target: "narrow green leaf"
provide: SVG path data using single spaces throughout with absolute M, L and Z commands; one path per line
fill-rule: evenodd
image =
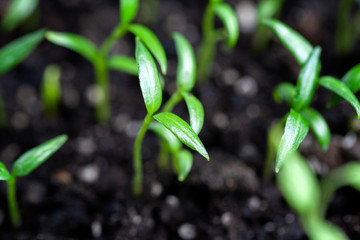
M 188 92 L 192 90 L 195 84 L 196 78 L 196 60 L 194 51 L 189 42 L 182 35 L 178 33 L 174 33 L 173 36 L 178 57 L 178 61 L 177 76 L 176 80 L 177 86 L 180 91 L 186 91 Z
M 156 133 L 162 140 L 166 142 L 167 146 L 167 147 L 174 156 L 176 154 L 181 150 L 182 146 L 182 145 L 178 138 L 169 130 L 163 125 L 159 123 L 155 122 L 152 122 L 148 129 Z
M 13 68 L 25 59 L 37 46 L 43 39 L 44 37 L 45 30 L 42 29 L 26 35 L 18 39 L 17 39 L 5 46 L 0 49 L 0 76 Z
M 288 26 L 281 22 L 277 20 L 273 19 L 266 19 L 261 22 L 266 25 L 271 28 L 271 29 L 280 41 L 288 50 L 294 57 L 299 64 L 303 65 L 310 55 L 313 49 L 312 45 L 303 37 L 298 33 Z
M 326 88 L 335 93 L 343 98 L 352 105 L 355 109 L 357 113 L 358 119 L 360 118 L 360 103 L 359 101 L 349 88 L 343 83 L 337 79 L 329 76 L 324 76 L 326 77 L 322 77 L 319 79 L 319 83 L 322 87 Z
M 285 130 L 280 142 L 278 149 L 275 167 L 275 171 L 278 172 L 288 157 L 297 150 L 301 142 L 303 141 L 307 134 L 309 129 L 308 123 L 306 121 L 299 113 L 292 109 L 291 109 L 290 113 L 286 121 Z
M 360 169 L 360 162 L 356 161 L 348 163 L 334 170 L 330 173 L 334 182 L 340 186 L 337 187 L 350 186 L 354 188 L 359 191 L 360 191 L 360 173 L 359 175 Z
M 39 1 L 37 0 L 12 0 L 11 2 L 10 0 L 10 5 L 6 12 L 6 13 L 1 23 L 1 27 L 7 32 L 11 32 L 18 26 L 23 22 L 33 13 L 37 6 Z
M 279 102 L 285 101 L 289 106 L 293 107 L 293 103 L 296 93 L 296 87 L 292 84 L 287 82 L 283 82 L 283 83 L 278 84 L 275 88 L 273 92 L 273 97 L 276 102 L 281 103 Z
M 222 0 L 210 0 L 210 4 L 216 4 L 221 3 L 224 1 Z
M 140 85 L 146 108 L 149 114 L 153 114 L 160 108 L 162 100 L 162 92 L 161 83 L 160 83 L 158 70 L 153 58 L 150 53 L 140 39 L 137 36 L 136 41 L 136 60 L 139 66 L 139 75 Z
M 45 35 L 46 39 L 51 42 L 55 44 L 69 49 L 76 52 L 81 55 L 89 61 L 94 62 L 96 58 L 97 54 L 97 48 L 92 42 L 85 38 L 79 35 L 70 33 L 47 31 Z
M 297 111 L 301 111 L 309 106 L 313 98 L 314 93 L 317 86 L 317 83 L 319 76 L 321 66 L 320 59 L 321 48 L 316 46 L 311 53 L 308 59 L 303 66 L 300 72 L 296 88 L 296 95 L 294 101 L 294 107 Z
M 269 18 L 273 17 L 281 8 L 283 4 L 284 0 L 263 0 L 259 2 L 257 8 L 257 13 L 258 19 L 262 19 Z
M 320 198 L 320 188 L 317 179 L 312 170 L 305 159 L 300 156 L 297 152 L 294 152 L 289 159 L 285 162 L 281 171 L 277 176 L 278 185 L 284 197 L 289 205 L 301 216 L 303 216 L 308 213 L 312 213 L 317 210 Z
M 182 94 L 184 98 L 189 112 L 190 120 L 190 124 L 193 130 L 198 134 L 199 134 L 203 126 L 204 120 L 204 109 L 202 103 L 193 95 L 189 93 L 185 92 Z
M 228 4 L 224 3 L 220 3 L 215 5 L 214 10 L 215 14 L 220 18 L 224 25 L 227 32 L 228 38 L 228 47 L 232 48 L 233 47 L 235 46 L 238 40 L 239 36 L 240 30 L 236 14 L 234 11 Z
M 171 131 L 174 135 L 178 137 L 180 141 L 190 148 L 197 151 L 197 152 L 203 156 L 208 160 L 209 160 L 209 156 L 206 150 L 201 141 L 197 135 L 194 131 L 186 122 L 176 115 L 172 113 L 168 112 L 163 112 L 165 113 L 160 113 L 155 115 L 154 118 L 162 124 Z
M 135 59 L 134 59 L 130 57 L 119 55 L 114 55 L 113 57 L 112 55 L 108 61 L 108 65 L 111 69 L 123 72 L 134 75 L 137 75 L 138 73 L 138 67 Z
M 311 108 L 308 108 L 301 112 L 301 114 L 306 120 L 309 124 L 310 129 L 312 133 L 313 133 L 320 145 L 323 151 L 327 150 L 330 143 L 331 135 L 329 127 L 326 121 L 319 112 Z
M 348 86 L 350 90 L 354 93 L 358 92 L 360 89 L 360 64 L 358 64 L 350 69 L 343 77 L 341 80 L 344 84 Z M 328 105 L 331 106 L 333 106 L 340 102 L 343 99 L 338 95 L 334 94 L 331 98 Z
M 120 11 L 121 23 L 122 25 L 126 25 L 132 22 L 138 12 L 139 2 L 138 0 L 120 0 Z
M 67 135 L 61 135 L 56 137 L 41 144 L 36 147 L 29 150 L 20 156 L 15 162 L 13 166 L 12 174 L 15 176 L 26 176 L 38 167 L 44 162 L 52 155 L 65 143 L 67 139 Z
M 312 217 L 306 224 L 307 228 L 306 228 L 308 233 L 311 240 L 348 240 L 347 236 L 346 236 L 342 230 L 333 224 L 322 219 L 320 219 L 316 217 Z
M 182 151 L 178 152 L 175 158 L 174 163 L 175 167 L 178 177 L 178 181 L 182 182 L 183 181 L 184 181 L 189 174 L 191 170 L 193 163 L 193 156 L 191 152 L 187 150 L 180 150 Z
M 6 181 L 10 179 L 11 177 L 11 176 L 4 164 L 1 161 L 0 163 L 0 180 Z
M 166 56 L 165 51 L 160 42 L 154 33 L 150 30 L 144 26 L 139 24 L 131 24 L 128 28 L 128 30 L 141 39 L 159 63 L 160 65 L 161 70 L 163 74 L 166 74 L 167 70 L 167 60 Z

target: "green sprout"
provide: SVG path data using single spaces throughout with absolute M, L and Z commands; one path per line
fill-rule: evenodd
M 25 22 L 35 11 L 36 10 L 39 3 L 39 0 L 13 0 L 9 1 L 9 6 L 1 22 L 0 23 L 0 28 L 5 32 L 9 33 L 13 31 L 15 29 L 21 24 Z
M 16 197 L 16 178 L 25 176 L 29 174 L 37 168 L 43 163 L 61 147 L 65 143 L 67 139 L 67 135 L 61 135 L 41 144 L 36 147 L 29 150 L 23 154 L 13 163 L 11 175 L 7 169 L 4 164 L 0 162 L 0 180 L 6 181 L 8 186 L 8 193 L 7 197 L 8 201 L 9 212 L 12 224 L 15 227 L 19 227 L 21 224 L 21 218 Z
M 91 62 L 94 67 L 97 88 L 96 97 L 95 113 L 97 121 L 104 123 L 108 122 L 111 116 L 110 105 L 109 69 L 126 72 L 130 74 L 137 75 L 137 68 L 135 60 L 127 56 L 119 55 L 109 55 L 109 53 L 117 41 L 129 32 L 140 38 L 159 62 L 162 73 L 166 75 L 167 64 L 165 52 L 160 42 L 153 32 L 144 26 L 139 24 L 132 23 L 137 13 L 139 5 L 139 0 L 120 0 L 120 21 L 111 34 L 107 37 L 99 48 L 94 45 L 91 41 L 79 35 L 71 33 L 65 33 L 50 31 L 46 31 L 46 39 L 55 44 L 73 50 Z
M 210 0 L 206 8 L 202 24 L 203 38 L 199 48 L 198 56 L 198 74 L 197 76 L 200 81 L 205 80 L 210 74 L 212 67 L 213 61 L 214 63 L 216 44 L 220 41 L 226 41 L 225 37 L 227 36 L 227 48 L 231 49 L 231 48 L 235 47 L 239 37 L 239 27 L 237 18 L 236 14 L 229 4 L 223 3 L 222 0 Z M 216 29 L 214 25 L 215 23 L 215 16 L 219 17 L 224 25 L 227 34 L 224 34 L 224 29 Z
M 296 86 L 290 83 L 281 83 L 274 89 L 274 98 L 279 101 L 284 100 L 290 106 L 290 110 L 286 119 L 284 135 L 282 135 L 276 157 L 275 171 L 278 172 L 284 163 L 294 151 L 295 152 L 310 130 L 314 135 L 324 151 L 328 148 L 330 141 L 330 131 L 325 119 L 314 109 L 310 107 L 316 90 L 321 86 L 329 90 L 344 99 L 352 105 L 356 111 L 358 118 L 360 117 L 360 103 L 350 88 L 343 82 L 331 76 L 319 77 L 321 65 L 320 59 L 321 47 L 314 47 L 302 36 L 286 25 L 276 20 L 265 20 L 263 23 L 269 27 L 273 31 L 280 41 L 289 51 L 301 66 L 301 68 Z
M 177 174 L 180 181 L 183 181 L 189 173 L 193 162 L 193 158 L 190 152 L 182 148 L 182 143 L 194 150 L 209 160 L 209 156 L 203 144 L 198 136 L 203 124 L 204 118 L 204 111 L 201 102 L 189 92 L 194 88 L 196 76 L 196 67 L 195 56 L 190 44 L 182 35 L 175 33 L 173 35 L 179 59 L 176 84 L 177 89 L 171 96 L 159 112 L 162 102 L 162 89 L 157 68 L 153 58 L 148 50 L 140 38 L 136 37 L 136 60 L 139 66 L 139 77 L 141 90 L 147 111 L 147 114 L 142 124 L 134 143 L 133 163 L 134 165 L 133 188 L 133 194 L 138 197 L 142 192 L 142 182 L 143 174 L 142 167 L 141 148 L 143 139 L 148 129 L 150 129 L 160 137 L 160 154 L 162 160 L 158 160 L 160 168 L 167 168 L 168 153 L 172 155 L 174 170 Z M 190 125 L 178 116 L 171 112 L 175 105 L 181 101 L 184 98 L 189 111 L 190 119 Z M 157 122 L 152 121 L 157 120 Z
M 260 52 L 264 50 L 268 44 L 269 41 L 271 36 L 271 33 L 267 27 L 261 24 L 260 24 L 263 19 L 273 18 L 277 18 L 281 11 L 281 9 L 285 1 L 286 0 L 263 0 L 258 3 L 257 8 L 257 28 L 252 40 L 252 44 L 253 48 L 256 52 Z
M 360 12 L 359 5 L 360 7 L 359 1 L 351 0 L 342 0 L 339 4 L 336 23 L 335 42 L 335 49 L 338 54 L 345 55 L 351 52 L 355 45 L 360 35 Z M 357 9 L 355 14 L 352 18 L 351 14 L 353 11 L 355 1 L 357 4 Z
M 41 94 L 43 106 L 45 113 L 49 116 L 56 116 L 58 112 L 58 108 L 61 96 L 61 87 L 59 82 L 61 74 L 61 71 L 59 66 L 55 65 L 52 64 L 47 66 L 44 72 L 41 90 Z

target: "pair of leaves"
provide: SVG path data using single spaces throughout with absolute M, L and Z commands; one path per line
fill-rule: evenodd
M 44 162 L 52 155 L 65 143 L 67 139 L 67 135 L 61 135 L 41 144 L 34 148 L 29 150 L 20 156 L 15 162 L 12 169 L 12 176 L 17 177 L 25 176 L 29 174 L 37 168 Z M 5 166 L 0 162 L 0 180 L 8 180 L 12 177 Z
M 11 32 L 18 26 L 26 20 L 34 11 L 38 5 L 39 1 L 40 0 L 12 0 L 1 23 L 1 27 L 7 32 Z
M 39 43 L 43 40 L 45 31 L 43 30 L 39 30 L 32 33 L 26 35 L 12 42 L 5 46 L 0 49 L 0 75 L 1 75 L 10 70 L 20 63 L 22 61 L 37 47 Z

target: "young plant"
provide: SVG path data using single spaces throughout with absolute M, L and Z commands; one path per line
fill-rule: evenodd
M 162 90 L 158 71 L 155 63 L 150 53 L 140 39 L 136 37 L 136 60 L 139 66 L 139 75 L 140 85 L 145 105 L 147 110 L 147 114 L 142 124 L 134 144 L 134 160 L 133 194 L 138 197 L 142 192 L 142 181 L 143 175 L 142 170 L 141 147 L 144 136 L 148 129 L 152 130 L 160 136 L 161 151 L 166 160 L 160 163 L 165 169 L 167 165 L 167 152 L 170 152 L 173 158 L 174 169 L 177 174 L 180 181 L 184 180 L 190 171 L 193 160 L 191 153 L 183 149 L 179 140 L 188 147 L 196 151 L 209 160 L 209 156 L 197 134 L 199 133 L 202 127 L 204 118 L 204 112 L 201 102 L 189 92 L 194 88 L 196 76 L 196 66 L 194 53 L 188 41 L 181 35 L 177 33 L 173 35 L 179 59 L 176 84 L 177 88 L 176 92 L 172 94 L 170 98 L 159 113 L 157 113 L 161 106 L 162 100 Z M 184 97 L 190 114 L 190 122 L 191 126 L 179 117 L 171 112 L 174 106 Z M 153 123 L 154 119 L 158 121 Z
M 56 32 L 50 31 L 46 32 L 46 39 L 55 44 L 65 47 L 74 51 L 81 55 L 93 64 L 95 73 L 96 82 L 96 100 L 95 113 L 97 121 L 105 123 L 109 121 L 111 115 L 110 106 L 109 77 L 109 69 L 121 71 L 135 75 L 137 74 L 137 67 L 134 59 L 126 56 L 118 55 L 109 55 L 109 53 L 117 41 L 127 33 L 131 33 L 140 38 L 159 62 L 162 73 L 166 74 L 167 65 L 165 52 L 160 42 L 154 34 L 149 29 L 142 25 L 132 23 L 137 13 L 139 4 L 139 0 L 120 0 L 120 21 L 111 34 L 107 37 L 99 48 L 94 45 L 91 41 L 77 34 Z
M 37 168 L 43 163 L 61 147 L 65 143 L 67 139 L 67 135 L 61 135 L 41 144 L 34 148 L 29 150 L 23 154 L 13 163 L 11 175 L 7 169 L 4 164 L 0 162 L 0 180 L 6 181 L 8 186 L 8 193 L 7 197 L 8 201 L 9 213 L 12 224 L 15 227 L 19 227 L 21 224 L 21 218 L 16 197 L 16 178 L 25 176 L 29 174 Z
M 9 5 L 7 10 L 1 22 L 0 21 L 0 26 L 3 31 L 9 33 L 11 32 L 30 17 L 35 11 L 38 5 L 39 1 L 40 0 L 11 0 L 13 1 L 9 1 Z
M 200 81 L 205 80 L 210 74 L 215 57 L 215 53 L 216 45 L 219 41 L 224 41 L 227 35 L 227 48 L 230 49 L 236 46 L 239 36 L 239 27 L 237 18 L 236 14 L 229 4 L 223 3 L 222 0 L 210 0 L 206 8 L 202 24 L 203 38 L 199 48 L 198 56 L 198 74 L 197 76 Z M 215 28 L 215 16 L 219 17 L 224 25 L 226 31 L 225 35 L 223 29 L 220 30 Z
M 275 171 L 278 172 L 290 155 L 297 150 L 300 144 L 306 136 L 309 130 L 313 133 L 324 151 L 327 149 L 330 142 L 330 131 L 327 123 L 320 113 L 310 107 L 314 95 L 316 90 L 319 86 L 323 87 L 340 96 L 349 102 L 355 109 L 359 119 L 360 113 L 360 103 L 348 86 L 339 80 L 329 76 L 319 77 L 321 63 L 320 62 L 320 55 L 321 51 L 320 47 L 313 47 L 309 42 L 296 32 L 281 22 L 276 20 L 266 20 L 264 23 L 269 27 L 300 64 L 302 66 L 299 75 L 296 86 L 289 83 L 281 83 L 275 88 L 274 95 L 276 100 L 280 101 L 285 100 L 290 107 L 290 111 L 286 119 L 285 130 L 280 142 L 276 158 Z
M 61 96 L 61 88 L 59 80 L 60 80 L 61 72 L 60 67 L 52 64 L 47 66 L 43 74 L 43 78 L 41 90 L 41 96 L 43 108 L 46 115 L 51 116 L 56 116 L 58 113 L 58 108 Z
M 338 54 L 345 55 L 351 52 L 355 45 L 359 37 L 360 33 L 360 14 L 359 1 L 351 0 L 342 0 L 339 4 L 336 23 L 335 44 L 335 49 Z M 354 8 L 354 4 L 357 5 L 357 10 L 354 16 L 352 18 L 351 14 Z
M 263 0 L 258 3 L 257 8 L 257 28 L 252 40 L 252 44 L 253 48 L 256 52 L 260 52 L 264 50 L 267 46 L 271 35 L 271 33 L 267 27 L 261 24 L 260 24 L 263 19 L 273 18 L 277 18 L 277 17 L 280 13 L 285 0 Z

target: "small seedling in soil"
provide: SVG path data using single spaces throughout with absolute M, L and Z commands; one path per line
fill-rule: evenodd
M 20 215 L 17 201 L 16 196 L 16 178 L 25 176 L 29 174 L 37 168 L 43 163 L 61 147 L 65 143 L 67 139 L 67 135 L 61 135 L 59 136 L 41 144 L 41 145 L 29 150 L 22 155 L 13 163 L 11 175 L 3 163 L 0 162 L 0 180 L 6 181 L 8 186 L 8 204 L 11 221 L 14 227 L 19 227 L 21 224 L 21 219 Z
M 158 164 L 166 169 L 167 163 L 167 152 L 170 152 L 173 158 L 174 169 L 177 174 L 180 181 L 184 180 L 190 171 L 193 160 L 191 153 L 183 149 L 179 140 L 187 146 L 196 151 L 209 160 L 209 156 L 197 134 L 199 133 L 202 127 L 204 119 L 204 112 L 201 102 L 189 92 L 194 88 L 196 76 L 196 66 L 194 53 L 188 41 L 181 35 L 177 33 L 173 35 L 179 59 L 176 85 L 178 89 L 171 96 L 160 112 L 156 113 L 160 109 L 162 102 L 162 89 L 157 68 L 153 58 L 148 50 L 140 38 L 136 38 L 136 60 L 139 66 L 139 75 L 140 85 L 145 105 L 147 110 L 147 114 L 142 124 L 134 144 L 133 163 L 134 163 L 133 194 L 138 197 L 142 192 L 142 183 L 143 173 L 142 169 L 141 148 L 142 142 L 145 134 L 149 128 L 159 135 L 162 155 L 163 159 Z M 184 98 L 190 113 L 190 120 L 191 126 L 178 116 L 171 112 L 175 105 Z M 153 123 L 154 119 L 158 121 Z
M 285 0 L 263 0 L 258 3 L 257 8 L 257 28 L 252 40 L 252 44 L 253 48 L 256 52 L 260 52 L 262 51 L 267 47 L 271 34 L 270 30 L 265 26 L 261 24 L 262 19 L 275 18 L 280 15 L 281 10 Z
M 110 108 L 109 75 L 109 69 L 117 70 L 131 74 L 137 75 L 137 66 L 134 59 L 123 55 L 109 55 L 109 53 L 117 41 L 127 33 L 132 33 L 141 39 L 155 57 L 159 63 L 163 74 L 166 74 L 167 64 L 165 52 L 160 42 L 153 32 L 144 26 L 139 24 L 132 23 L 137 13 L 139 5 L 139 0 L 120 0 L 120 21 L 111 34 L 107 37 L 99 48 L 94 45 L 91 41 L 82 36 L 75 34 L 50 31 L 46 32 L 46 39 L 55 44 L 65 47 L 74 51 L 81 55 L 93 64 L 95 73 L 96 83 L 95 115 L 98 121 L 104 123 L 109 121 L 111 114 Z
M 44 111 L 48 116 L 56 116 L 58 113 L 58 108 L 61 96 L 61 88 L 59 80 L 60 82 L 61 71 L 59 66 L 55 65 L 50 65 L 45 68 L 43 75 L 43 78 L 41 90 L 42 103 Z
M 205 10 L 202 26 L 202 36 L 203 38 L 199 48 L 198 56 L 198 79 L 202 81 L 206 79 L 210 74 L 215 57 L 215 53 L 216 45 L 219 41 L 225 41 L 227 36 L 227 44 L 226 48 L 230 49 L 236 46 L 239 36 L 239 27 L 237 18 L 236 14 L 229 4 L 223 3 L 222 0 L 209 0 L 208 4 Z M 226 32 L 222 29 L 215 29 L 215 16 L 219 17 L 224 25 Z
M 341 0 L 339 3 L 336 22 L 335 45 L 335 49 L 338 54 L 343 55 L 350 53 L 354 47 L 360 35 L 360 5 L 359 1 L 351 0 Z M 356 7 L 356 13 L 353 15 L 354 10 Z
M 3 32 L 9 33 L 16 29 L 19 25 L 23 23 L 31 17 L 37 8 L 39 1 L 40 0 L 12 0 L 7 2 L 9 2 L 9 3 L 8 7 L 2 20 L 0 23 L 0 27 Z
M 287 158 L 297 149 L 306 136 L 309 130 L 314 134 L 321 147 L 324 152 L 328 148 L 330 141 L 330 131 L 327 122 L 318 111 L 310 107 L 316 90 L 320 86 L 329 90 L 344 99 L 352 105 L 356 111 L 359 119 L 360 115 L 360 103 L 349 87 L 343 82 L 330 76 L 319 77 L 321 65 L 320 58 L 321 48 L 312 46 L 305 38 L 286 25 L 276 20 L 266 20 L 264 23 L 273 31 L 280 41 L 289 51 L 295 58 L 301 66 L 301 68 L 296 86 L 290 83 L 281 83 L 275 88 L 274 93 L 275 100 L 280 101 L 285 100 L 290 107 L 290 110 L 286 118 L 285 129 L 284 133 L 281 139 L 276 158 L 275 172 L 278 172 Z
M 274 89 L 274 100 L 279 101 L 285 101 L 290 107 L 290 112 L 270 130 L 268 140 L 268 154 L 266 167 L 270 166 L 272 159 L 276 157 L 275 171 L 280 173 L 277 176 L 279 186 L 290 206 L 299 214 L 301 222 L 311 239 L 347 239 L 343 232 L 323 219 L 332 195 L 337 188 L 348 184 L 359 189 L 359 180 L 352 170 L 360 168 L 358 163 L 351 163 L 335 170 L 324 177 L 320 187 L 315 175 L 306 161 L 296 152 L 299 146 L 306 136 L 309 130 L 314 134 L 324 152 L 329 147 L 331 135 L 327 122 L 321 114 L 310 106 L 317 87 L 322 86 L 335 94 L 329 102 L 329 107 L 336 103 L 343 98 L 354 107 L 359 119 L 360 113 L 360 104 L 353 92 L 359 91 L 359 65 L 353 68 L 340 80 L 330 76 L 319 77 L 320 67 L 320 48 L 311 46 L 309 42 L 296 32 L 284 24 L 276 20 L 266 20 L 265 22 L 294 57 L 301 66 L 299 77 L 296 86 L 290 83 L 281 83 Z M 265 169 L 265 174 L 269 175 L 269 171 Z M 284 133 L 282 128 L 285 123 Z

